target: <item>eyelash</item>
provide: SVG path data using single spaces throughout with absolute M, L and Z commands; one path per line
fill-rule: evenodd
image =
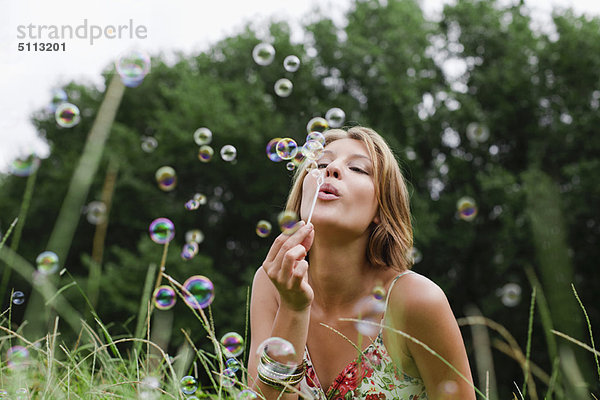
M 350 167 L 349 169 L 355 172 L 368 175 L 369 174 L 365 171 L 357 167 Z M 317 165 L 318 169 L 326 168 L 328 164 L 327 164 L 322 163 Z

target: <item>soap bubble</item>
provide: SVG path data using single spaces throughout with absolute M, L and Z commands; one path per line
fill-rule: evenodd
M 175 291 L 172 287 L 165 285 L 157 287 L 153 294 L 153 298 L 156 308 L 162 310 L 166 310 L 170 309 L 175 305 L 176 301 L 176 295 Z
M 107 208 L 104 202 L 98 201 L 93 201 L 88 204 L 85 210 L 87 219 L 89 223 L 96 225 L 102 223 L 106 220 Z
M 287 235 L 291 235 L 299 229 L 299 220 L 298 216 L 295 212 L 291 211 L 282 211 L 278 216 L 278 223 L 280 228 L 283 233 Z
M 201 193 L 197 193 L 193 195 L 193 200 L 197 201 L 199 204 L 200 205 L 205 205 L 207 202 L 207 196 Z
M 116 61 L 116 69 L 124 85 L 128 87 L 136 87 L 140 85 L 147 74 L 149 73 L 151 65 L 151 60 L 149 55 L 144 52 L 135 50 L 124 54 Z
M 155 174 L 155 178 L 159 188 L 164 191 L 171 191 L 175 189 L 177 182 L 177 178 L 175 170 L 169 166 L 163 166 L 157 170 Z
M 277 150 L 277 146 L 278 142 L 282 140 L 282 138 L 274 138 L 269 141 L 266 147 L 266 152 L 267 156 L 271 161 L 278 162 L 282 161 L 281 157 L 278 155 Z
M 386 291 L 384 287 L 380 285 L 376 285 L 374 288 L 372 293 L 374 298 L 377 300 L 381 300 L 385 299 L 386 295 Z
M 186 209 L 191 211 L 194 210 L 198 209 L 200 204 L 199 203 L 199 202 L 193 199 L 189 199 L 184 205 Z
M 321 133 L 328 129 L 329 129 L 329 125 L 326 119 L 325 119 L 321 117 L 313 117 L 307 124 L 307 133 L 310 133 L 315 131 L 317 132 L 321 132 Z
M 50 112 L 54 113 L 59 105 L 68 101 L 68 97 L 66 92 L 62 89 L 58 88 L 59 89 L 54 89 L 52 92 L 52 96 L 51 101 L 48 107 L 50 111 Z
M 226 145 L 221 148 L 220 152 L 221 158 L 225 161 L 229 162 L 234 161 L 237 155 L 237 151 L 235 147 L 231 145 Z
M 241 365 L 239 361 L 235 358 L 232 357 L 232 358 L 227 359 L 226 364 L 227 369 L 229 369 L 234 372 L 236 372 L 240 369 Z
M 287 97 L 292 94 L 293 88 L 293 84 L 290 80 L 286 78 L 282 78 L 282 79 L 277 80 L 274 85 L 274 90 L 276 94 L 280 97 Z
M 200 275 L 196 275 L 189 278 L 184 282 L 183 287 L 189 292 L 189 296 L 186 292 L 184 299 L 187 304 L 194 309 L 205 308 L 211 304 L 214 298 L 214 287 L 212 282 L 207 277 Z
M 153 241 L 158 244 L 165 244 L 169 242 L 174 238 L 175 234 L 175 230 L 174 225 L 172 221 L 166 218 L 158 218 L 151 222 L 149 229 L 150 236 Z
M 271 64 L 274 59 L 275 53 L 275 49 L 271 44 L 265 43 L 258 43 L 254 48 L 252 54 L 253 59 L 258 65 L 265 66 Z
M 53 274 L 58 270 L 59 266 L 59 259 L 56 253 L 49 251 L 44 251 L 38 255 L 36 259 L 37 269 L 40 273 L 47 275 Z
M 325 118 L 327 121 L 330 128 L 338 128 L 342 126 L 344 124 L 346 115 L 345 114 L 345 113 L 342 109 L 338 108 L 332 108 L 327 111 Z
M 147 376 L 140 382 L 139 387 L 140 397 L 139 395 L 140 400 L 155 400 L 159 398 L 160 394 L 158 390 L 157 390 L 160 386 L 160 382 L 158 378 L 151 376 Z
M 208 145 L 212 140 L 212 131 L 209 129 L 205 127 L 201 127 L 194 132 L 194 140 L 196 144 L 200 146 L 204 145 Z
M 258 398 L 257 394 L 253 391 L 249 389 L 244 389 L 236 396 L 236 400 L 254 400 Z
M 203 145 L 199 148 L 198 155 L 198 159 L 203 162 L 207 163 L 207 162 L 211 161 L 214 152 L 213 148 L 207 145 Z
M 141 147 L 144 152 L 148 153 L 152 152 L 157 148 L 158 144 L 158 143 L 157 139 L 151 136 L 147 136 L 142 139 Z
M 190 395 L 195 393 L 198 387 L 197 379 L 192 376 L 184 376 L 180 381 L 180 387 L 182 392 L 187 395 Z
M 513 307 L 519 304 L 521 299 L 521 292 L 522 292 L 521 288 L 518 284 L 514 283 L 508 283 L 501 288 L 497 290 L 497 295 L 501 296 L 501 300 L 504 305 L 508 307 Z
M 294 72 L 298 70 L 300 65 L 300 60 L 297 56 L 293 55 L 289 55 L 284 59 L 283 64 L 285 70 L 289 72 Z
M 319 141 L 313 140 L 309 140 L 303 145 L 302 152 L 304 156 L 310 160 L 315 161 L 319 159 L 322 156 L 324 149 L 323 145 Z
M 277 154 L 281 159 L 285 160 L 289 160 L 293 158 L 298 150 L 297 144 L 294 139 L 288 138 L 283 138 L 277 143 L 276 148 Z
M 225 355 L 229 358 L 233 357 L 237 357 L 243 353 L 245 346 L 244 340 L 242 336 L 235 332 L 229 332 L 224 334 L 220 340 L 221 345 L 224 347 L 224 351 Z
M 457 202 L 457 210 L 459 218 L 465 221 L 471 221 L 477 216 L 478 210 L 475 200 L 470 197 L 461 197 Z
M 357 316 L 357 322 L 355 322 L 355 327 L 360 334 L 366 336 L 373 336 L 377 334 L 379 330 L 379 324 L 385 310 L 385 301 L 382 299 L 378 299 L 374 296 L 367 296 L 358 302 L 355 308 L 355 312 Z
M 410 252 L 410 256 L 413 262 L 413 264 L 415 264 L 419 263 L 422 259 L 422 254 L 420 250 L 415 247 L 412 247 Z
M 9 368 L 17 368 L 25 366 L 29 360 L 29 352 L 27 348 L 23 346 L 17 345 L 8 349 L 6 355 L 7 364 Z
M 288 171 L 292 171 L 295 170 L 296 166 L 297 165 L 293 162 L 291 161 L 286 164 L 286 168 Z
M 203 242 L 204 238 L 204 235 L 202 231 L 198 229 L 193 229 L 195 230 L 190 230 L 186 232 L 185 238 L 186 242 L 195 242 L 199 244 Z
M 467 125 L 466 132 L 467 137 L 470 141 L 475 142 L 485 142 L 489 137 L 489 129 L 484 125 L 476 122 L 472 122 Z
M 197 242 L 193 241 L 191 241 L 183 245 L 181 255 L 182 259 L 187 260 L 191 259 L 197 255 L 199 250 L 199 246 Z
M 234 386 L 236 381 L 236 376 L 235 371 L 232 370 L 228 368 L 223 371 L 223 373 L 221 377 L 221 386 L 223 387 L 230 388 Z
M 270 337 L 264 341 L 258 346 L 257 353 L 260 358 L 264 354 L 271 359 L 276 361 L 276 363 L 270 363 L 264 366 L 268 369 L 267 373 L 273 374 L 275 379 L 276 374 L 288 375 L 294 372 L 297 367 L 297 355 L 294 346 L 288 341 L 282 338 L 276 337 Z
M 320 143 L 321 143 L 324 147 L 326 143 L 326 140 L 324 136 L 321 132 L 317 131 L 311 131 L 313 132 L 309 132 L 306 138 L 306 142 L 312 141 L 316 141 Z
M 65 128 L 70 128 L 76 125 L 80 122 L 80 112 L 79 108 L 75 105 L 70 103 L 61 103 L 57 108 L 55 112 L 55 119 L 58 125 Z
M 29 391 L 27 388 L 23 387 L 24 388 L 19 388 L 15 391 L 15 395 L 14 400 L 30 400 Z
M 270 235 L 272 227 L 271 223 L 269 221 L 265 220 L 259 220 L 256 226 L 256 233 L 259 237 L 264 238 Z
M 11 297 L 11 300 L 13 304 L 18 305 L 22 305 L 25 301 L 25 296 L 23 292 L 19 291 L 14 291 Z
M 21 177 L 25 177 L 29 176 L 36 171 L 40 164 L 40 160 L 35 153 L 32 153 L 24 157 L 20 157 L 12 161 L 10 168 L 11 174 Z

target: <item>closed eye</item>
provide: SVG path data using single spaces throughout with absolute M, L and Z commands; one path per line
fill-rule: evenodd
M 350 171 L 351 170 L 358 173 L 367 174 L 368 176 L 368 173 L 364 170 L 360 168 L 356 167 L 350 167 Z
M 328 164 L 322 163 L 320 164 L 317 165 L 317 166 L 319 169 L 326 168 Z

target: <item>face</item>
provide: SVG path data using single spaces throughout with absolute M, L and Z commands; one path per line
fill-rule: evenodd
M 326 146 L 322 156 L 317 161 L 318 169 L 324 176 L 323 184 L 320 188 L 311 221 L 316 226 L 333 226 L 359 234 L 364 233 L 372 222 L 377 222 L 376 216 L 378 208 L 375 190 L 372 163 L 364 143 L 358 140 L 346 138 L 334 141 Z M 304 180 L 302 192 L 301 218 L 307 221 L 315 194 L 318 179 L 310 172 Z

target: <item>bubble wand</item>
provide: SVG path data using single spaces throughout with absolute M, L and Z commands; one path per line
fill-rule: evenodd
M 312 202 L 311 207 L 307 221 L 307 224 L 309 224 L 311 220 L 314 210 L 320 189 L 320 188 L 324 182 L 324 174 L 320 171 L 318 169 L 314 169 L 311 173 L 313 176 L 318 175 L 317 178 L 317 184 L 315 194 Z

